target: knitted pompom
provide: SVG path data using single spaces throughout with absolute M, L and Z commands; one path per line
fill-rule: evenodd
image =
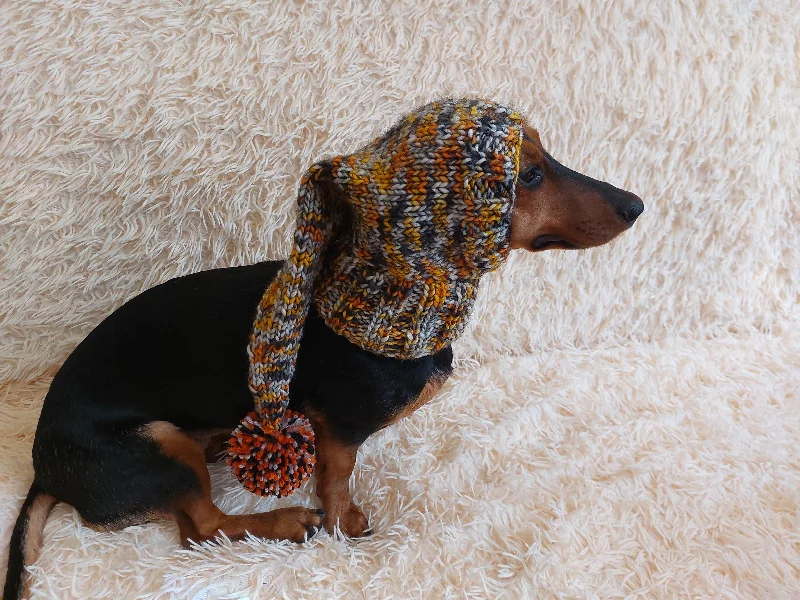
M 314 433 L 309 421 L 300 414 L 289 409 L 280 420 L 278 428 L 274 429 L 270 424 L 260 419 L 256 412 L 249 413 L 234 431 L 228 443 L 228 455 L 227 462 L 232 468 L 234 474 L 247 490 L 262 496 L 270 495 L 283 496 L 290 494 L 308 478 L 312 471 L 315 461 Z

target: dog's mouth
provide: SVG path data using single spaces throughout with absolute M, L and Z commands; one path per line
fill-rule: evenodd
M 576 249 L 577 247 L 558 236 L 552 235 L 541 235 L 534 239 L 531 246 L 533 251 L 541 251 L 555 248 L 564 249 Z

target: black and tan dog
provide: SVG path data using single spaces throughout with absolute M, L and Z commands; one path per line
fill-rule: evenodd
M 73 352 L 55 376 L 43 406 L 33 447 L 34 479 L 12 534 L 5 600 L 16 599 L 22 591 L 24 564 L 34 561 L 48 512 L 58 500 L 74 505 L 87 525 L 107 531 L 165 516 L 177 519 L 183 544 L 211 539 L 220 532 L 235 540 L 248 532 L 261 538 L 301 541 L 319 526 L 338 527 L 347 535 L 357 537 L 368 532 L 367 518 L 352 502 L 348 486 L 358 447 L 373 433 L 426 403 L 450 374 L 452 353 L 449 347 L 435 355 L 404 361 L 368 353 L 330 331 L 312 311 L 306 323 L 291 392 L 291 407 L 309 416 L 317 437 L 317 489 L 323 509 L 286 508 L 260 514 L 226 515 L 212 503 L 207 467 L 240 419 L 254 407 L 247 383 L 248 360 L 246 349 L 255 307 L 281 264 L 270 262 L 241 267 L 212 270 L 170 280 L 134 298 L 105 319 Z M 511 247 L 535 251 L 557 248 L 586 248 L 606 243 L 633 224 L 644 208 L 638 196 L 574 172 L 555 161 L 542 147 L 537 131 L 526 127 L 511 225 Z

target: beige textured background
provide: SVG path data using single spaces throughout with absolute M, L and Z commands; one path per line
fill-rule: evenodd
M 795 2 L 433 2 L 80 1 L 7 0 L 0 4 L 0 424 L 0 532 L 3 545 L 31 477 L 29 452 L 38 409 L 51 375 L 71 350 L 110 311 L 143 290 L 178 274 L 284 256 L 287 250 L 296 182 L 304 167 L 321 156 L 353 149 L 416 105 L 442 95 L 478 94 L 512 104 L 527 112 L 550 152 L 568 166 L 640 194 L 647 208 L 635 228 L 609 246 L 584 252 L 516 255 L 484 285 L 472 328 L 458 346 L 460 371 L 435 402 L 368 444 L 353 480 L 359 500 L 378 527 L 373 539 L 355 544 L 322 536 L 303 550 L 257 543 L 180 554 L 171 524 L 149 525 L 111 535 L 87 531 L 69 507 L 59 506 L 48 523 L 46 557 L 37 563 L 35 597 L 278 597 L 477 597 L 658 598 L 664 597 L 790 598 L 800 587 L 800 226 L 800 12 Z M 235 511 L 254 505 L 220 469 L 215 474 L 220 502 Z

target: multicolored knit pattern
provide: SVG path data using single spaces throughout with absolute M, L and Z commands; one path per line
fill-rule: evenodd
M 331 171 L 339 193 L 351 206 L 356 220 L 349 246 L 328 263 L 315 287 L 316 308 L 328 326 L 365 350 L 405 360 L 432 354 L 449 345 L 463 330 L 475 299 L 478 282 L 484 274 L 497 268 L 507 255 L 523 121 L 519 114 L 497 104 L 479 100 L 450 100 L 430 104 L 404 118 L 385 135 L 355 154 L 333 158 Z
M 266 290 L 258 306 L 248 348 L 249 364 L 249 388 L 254 397 L 256 413 L 248 415 L 233 432 L 228 444 L 228 463 L 245 488 L 260 495 L 288 495 L 311 474 L 315 460 L 314 437 L 309 421 L 297 413 L 286 416 L 289 400 L 289 385 L 294 372 L 298 348 L 313 292 L 313 285 L 321 267 L 323 253 L 341 216 L 331 210 L 332 204 L 326 201 L 323 179 L 329 178 L 325 165 L 313 165 L 302 180 L 299 190 L 297 224 L 292 252 Z
M 289 388 L 305 320 L 313 293 L 314 282 L 322 265 L 322 254 L 340 217 L 331 210 L 331 203 L 325 201 L 323 179 L 330 179 L 329 170 L 318 163 L 312 167 L 301 181 L 298 197 L 298 213 L 292 253 L 265 292 L 258 306 L 248 349 L 250 361 L 249 376 L 250 389 L 256 400 L 256 410 L 260 417 L 276 426 L 288 406 Z
M 510 225 L 524 120 L 519 113 L 487 100 L 462 99 L 433 102 L 405 117 L 384 135 L 355 153 L 313 165 L 301 182 L 298 197 L 298 217 L 292 253 L 266 291 L 258 307 L 249 346 L 251 387 L 260 424 L 246 419 L 234 433 L 229 446 L 229 462 L 246 488 L 257 493 L 284 495 L 302 482 L 309 457 L 313 457 L 313 441 L 293 444 L 306 452 L 301 461 L 279 456 L 282 450 L 268 434 L 281 429 L 303 328 L 312 300 L 327 326 L 364 350 L 401 360 L 433 354 L 452 343 L 467 323 L 481 277 L 499 266 L 509 253 Z M 284 469 L 292 471 L 293 477 L 285 477 Z

